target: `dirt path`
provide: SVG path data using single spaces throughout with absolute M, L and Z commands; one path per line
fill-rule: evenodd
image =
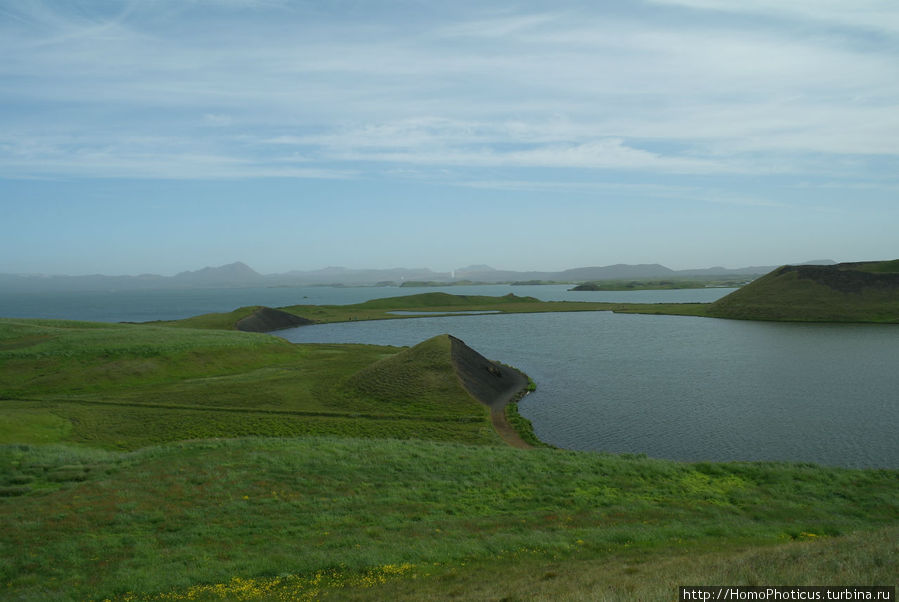
M 461 384 L 474 398 L 490 408 L 492 425 L 501 438 L 510 446 L 521 449 L 532 449 L 533 446 L 525 442 L 506 418 L 505 411 L 507 404 L 518 400 L 524 392 L 528 382 L 526 375 L 513 368 L 488 360 L 457 338 L 450 336 L 452 361 Z
M 533 446 L 524 441 L 508 421 L 505 414 L 505 408 L 495 408 L 491 410 L 491 421 L 495 430 L 506 443 L 513 447 L 520 449 L 533 449 Z

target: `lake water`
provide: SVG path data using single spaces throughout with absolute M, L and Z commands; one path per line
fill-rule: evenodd
M 899 422 L 899 327 L 888 325 L 846 325 L 749 322 L 674 316 L 625 315 L 604 312 L 461 316 L 315 325 L 276 333 L 293 342 L 353 342 L 407 346 L 444 332 L 457 336 L 489 358 L 511 364 L 530 374 L 539 388 L 520 403 L 520 413 L 531 420 L 540 439 L 567 449 L 635 453 L 686 461 L 762 460 L 811 462 L 835 466 L 899 468 L 896 426 Z
M 513 293 L 519 296 L 532 296 L 545 301 L 597 301 L 646 303 L 711 302 L 735 289 L 719 288 L 650 291 L 586 292 L 569 291 L 572 285 L 521 286 L 504 285 L 462 286 L 409 288 L 391 287 L 307 287 L 117 291 L 62 292 L 56 293 L 11 293 L 0 290 L 0 317 L 66 319 L 111 322 L 132 321 L 174 320 L 207 313 L 229 312 L 239 307 L 251 305 L 278 307 L 302 304 L 321 305 L 340 305 L 360 303 L 370 299 L 409 295 L 428 292 L 444 292 L 460 295 L 480 295 L 499 296 Z
M 295 342 L 356 342 L 411 346 L 439 333 L 452 333 L 488 357 L 517 366 L 534 378 L 540 388 L 520 403 L 520 413 L 532 420 L 539 438 L 567 449 L 636 453 L 681 460 L 771 460 L 804 461 L 843 466 L 899 468 L 899 444 L 894 433 L 899 420 L 899 326 L 799 324 L 730 321 L 685 317 L 582 312 L 577 313 L 450 316 L 309 326 L 277 333 Z M 572 292 L 567 285 L 531 286 L 489 285 L 432 288 L 314 287 L 85 292 L 50 294 L 16 294 L 0 291 L 0 317 L 36 317 L 116 322 L 176 319 L 211 312 L 226 312 L 244 305 L 349 304 L 377 298 L 437 291 L 469 295 L 529 295 L 540 299 L 624 302 L 711 302 L 734 289 L 711 289 L 610 292 Z

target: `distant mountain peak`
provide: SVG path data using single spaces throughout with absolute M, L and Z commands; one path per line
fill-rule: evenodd
M 212 280 L 231 281 L 247 281 L 260 279 L 262 276 L 243 262 L 238 262 L 216 267 L 207 267 L 194 271 L 185 271 L 177 274 L 173 277 L 180 280 L 200 280 L 207 281 Z
M 221 266 L 217 269 L 220 271 L 225 271 L 233 273 L 241 273 L 259 275 L 259 273 L 254 270 L 249 266 L 242 262 L 238 261 L 227 265 Z

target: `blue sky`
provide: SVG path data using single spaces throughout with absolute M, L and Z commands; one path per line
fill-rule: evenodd
M 843 261 L 899 257 L 899 4 L 890 0 L 657 0 L 568 2 L 181 0 L 146 2 L 9 0 L 0 5 L 0 243 L 0 273 L 169 273 L 241 260 L 263 273 L 341 265 L 354 268 L 427 267 L 443 271 L 479 262 L 506 269 L 562 269 L 575 266 L 659 262 L 674 268 L 765 265 L 826 258 Z

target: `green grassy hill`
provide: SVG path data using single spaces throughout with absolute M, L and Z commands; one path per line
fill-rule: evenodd
M 147 323 L 158 326 L 177 326 L 183 328 L 193 328 L 231 330 L 237 330 L 247 332 L 268 332 L 310 324 L 312 321 L 295 314 L 262 306 L 247 306 L 236 309 L 231 312 L 205 314 L 174 321 L 160 321 Z
M 806 265 L 782 267 L 756 280 L 710 305 L 707 310 L 707 315 L 724 318 L 791 321 L 899 323 L 899 260 L 876 262 L 846 263 L 829 266 Z
M 411 404 L 425 403 L 424 412 L 443 411 L 440 403 L 429 403 L 431 399 L 442 400 L 453 396 L 463 412 L 469 411 L 473 401 L 457 380 L 451 358 L 449 336 L 441 335 L 430 339 L 394 355 L 385 358 L 359 371 L 349 379 L 348 385 L 361 395 L 386 401 L 399 399 Z

